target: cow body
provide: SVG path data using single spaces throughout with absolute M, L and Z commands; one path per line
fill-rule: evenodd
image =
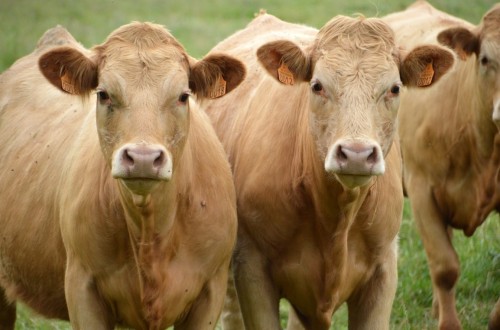
M 280 329 L 278 307 L 280 298 L 286 298 L 292 305 L 289 328 L 329 329 L 333 312 L 344 302 L 348 303 L 350 328 L 387 329 L 397 281 L 397 237 L 402 211 L 401 164 L 398 144 L 393 140 L 400 87 L 413 84 L 412 80 L 422 67 L 418 54 L 414 53 L 414 68 L 401 58 L 392 39 L 392 31 L 377 19 L 334 18 L 320 30 L 285 22 L 263 13 L 242 30 L 229 37 L 214 48 L 214 52 L 227 52 L 244 62 L 248 68 L 248 77 L 229 98 L 207 102 L 206 109 L 227 152 L 233 169 L 237 198 L 239 224 L 237 245 L 233 259 L 234 278 L 246 329 Z M 436 65 L 442 58 L 453 60 L 449 51 L 436 51 Z M 435 68 L 442 74 L 450 63 L 441 63 Z M 399 67 L 408 74 L 400 78 Z
M 453 70 L 434 87 L 426 90 L 412 90 L 402 96 L 399 120 L 399 131 L 404 162 L 404 182 L 412 207 L 416 223 L 426 251 L 433 285 L 435 313 L 439 314 L 439 325 L 441 329 L 459 329 L 460 325 L 455 306 L 454 288 L 459 275 L 459 261 L 451 241 L 451 229 L 461 229 L 469 237 L 493 209 L 500 209 L 499 176 L 500 136 L 498 132 L 500 125 L 500 35 L 500 9 L 498 5 L 485 15 L 481 24 L 477 26 L 437 10 L 424 1 L 419 1 L 403 12 L 392 14 L 384 18 L 396 32 L 396 37 L 401 45 L 407 48 L 414 47 L 424 42 L 442 43 L 455 50 L 460 59 Z M 492 315 L 491 328 L 500 328 L 500 311 L 497 307 Z
M 0 173 L 0 184 L 5 187 L 0 194 L 1 225 L 0 260 L 1 309 L 0 318 L 3 328 L 13 327 L 15 316 L 15 300 L 19 299 L 42 315 L 69 320 L 75 329 L 109 329 L 119 325 L 142 329 L 162 329 L 172 324 L 181 329 L 213 329 L 219 316 L 226 287 L 229 262 L 236 236 L 236 217 L 234 187 L 227 158 L 205 114 L 189 97 L 189 89 L 202 97 L 215 86 L 203 81 L 216 81 L 221 74 L 228 82 L 228 92 L 244 77 L 244 69 L 240 63 L 222 55 L 212 57 L 227 66 L 214 73 L 200 69 L 199 64 L 210 64 L 211 59 L 197 62 L 186 55 L 184 50 L 166 30 L 159 26 L 146 23 L 133 23 L 116 30 L 105 43 L 90 50 L 83 49 L 62 27 L 48 31 L 33 53 L 19 60 L 0 76 L 0 141 L 6 146 L 0 151 L 3 165 L 10 170 Z M 231 80 L 231 69 L 241 78 Z

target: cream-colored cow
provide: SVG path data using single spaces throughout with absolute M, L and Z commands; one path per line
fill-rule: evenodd
M 454 289 L 460 273 L 459 261 L 451 240 L 452 229 L 462 229 L 467 236 L 471 236 L 493 209 L 500 210 L 500 179 L 498 175 L 500 160 L 500 135 L 497 130 L 500 125 L 500 5 L 496 5 L 486 13 L 481 23 L 477 26 L 437 10 L 425 1 L 418 1 L 406 10 L 383 18 L 395 30 L 397 42 L 407 49 L 429 42 L 444 44 L 455 50 L 461 59 L 450 73 L 432 88 L 424 90 L 412 90 L 402 96 L 399 124 L 404 167 L 404 181 L 427 256 L 433 285 L 434 299 L 434 312 L 439 314 L 439 329 L 461 329 L 456 310 Z M 500 299 L 491 316 L 490 329 L 500 329 Z
M 202 98 L 208 95 L 222 96 L 221 82 L 226 80 L 225 93 L 235 88 L 246 74 L 243 65 L 229 56 L 213 55 L 197 61 L 189 57 L 181 45 L 162 26 L 146 23 L 132 23 L 115 30 L 104 43 L 89 50 L 83 49 L 62 27 L 49 31 L 33 53 L 19 60 L 0 76 L 0 157 L 4 169 L 0 176 L 0 328 L 13 330 L 15 318 L 15 300 L 23 302 L 44 316 L 69 319 L 74 329 L 110 329 L 121 326 L 143 329 L 163 329 L 172 324 L 177 329 L 213 329 L 219 316 L 225 294 L 230 260 L 236 237 L 236 199 L 227 157 L 206 115 L 190 97 L 191 92 Z
M 214 48 L 213 52 L 225 52 L 243 61 L 248 69 L 248 78 L 227 98 L 203 103 L 229 156 L 233 170 L 238 202 L 238 241 L 233 261 L 234 277 L 246 329 L 280 329 L 278 306 L 280 298 L 287 299 L 302 325 L 293 325 L 316 330 L 329 329 L 332 315 L 342 303 L 348 302 L 350 329 L 387 329 L 397 282 L 397 235 L 402 215 L 403 201 L 400 154 L 395 135 L 400 92 L 403 86 L 429 85 L 438 80 L 454 61 L 451 52 L 436 46 L 422 46 L 403 56 L 395 42 L 393 31 L 379 19 L 335 17 L 319 30 L 282 21 L 271 15 L 262 14 L 242 30 L 229 37 Z M 430 62 L 435 73 L 431 79 L 425 77 Z

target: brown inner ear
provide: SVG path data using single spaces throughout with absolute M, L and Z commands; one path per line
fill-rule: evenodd
M 307 81 L 311 79 L 312 72 L 310 63 L 311 61 L 309 57 L 305 55 L 301 48 L 292 42 L 287 40 L 278 40 L 261 46 L 257 51 L 257 56 L 260 62 L 265 68 L 270 75 L 279 81 L 286 84 L 292 84 L 298 81 Z
M 473 33 L 466 29 L 462 28 L 450 28 L 439 33 L 437 40 L 442 44 L 454 50 L 461 60 L 464 60 L 473 53 L 479 54 L 480 45 L 479 40 Z
M 68 47 L 61 47 L 50 51 L 41 56 L 39 60 L 39 67 L 44 76 L 55 86 L 61 90 L 68 93 L 81 95 L 89 92 L 97 87 L 98 83 L 98 71 L 97 64 L 75 49 Z
M 268 72 L 268 73 L 276 79 L 279 79 L 278 74 L 278 70 L 283 63 L 282 59 L 283 55 L 279 52 L 271 45 L 265 45 L 260 47 L 257 52 L 257 56 L 259 60 L 263 66 Z
M 454 56 L 447 50 L 438 46 L 419 46 L 411 51 L 403 61 L 400 72 L 402 82 L 407 86 L 414 86 L 421 87 L 428 86 L 434 83 L 438 80 L 450 69 L 454 62 Z
M 206 58 L 194 64 L 191 69 L 189 80 L 189 85 L 192 91 L 202 97 L 209 97 L 214 98 L 223 96 L 238 86 L 245 77 L 246 73 L 244 65 L 238 60 L 225 55 L 211 55 Z

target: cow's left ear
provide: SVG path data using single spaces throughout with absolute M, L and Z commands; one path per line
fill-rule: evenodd
M 439 46 L 426 45 L 424 46 L 420 46 L 412 50 L 401 62 L 400 72 L 401 80 L 406 87 L 426 87 L 431 85 L 438 81 L 452 66 L 454 62 L 454 57 L 451 52 Z
M 239 85 L 244 79 L 246 74 L 246 70 L 244 65 L 241 61 L 229 56 L 221 54 L 214 54 L 206 57 L 199 61 L 190 60 L 191 70 L 189 80 L 189 88 L 199 97 L 218 98 L 228 93 Z
M 464 28 L 457 27 L 459 28 L 450 28 L 443 31 L 438 34 L 437 39 L 440 43 L 450 48 L 455 51 L 462 61 L 464 60 L 473 53 L 479 54 L 480 48 L 480 43 L 479 38 L 470 31 Z
M 280 82 L 285 85 L 293 85 L 297 81 L 310 81 L 312 74 L 311 58 L 305 54 L 299 46 L 292 42 L 287 40 L 278 40 L 262 45 L 257 51 L 257 58 L 270 75 Z
M 59 47 L 48 52 L 42 55 L 39 60 L 39 68 L 48 81 L 61 90 L 67 93 L 81 95 L 85 94 L 96 88 L 98 84 L 98 69 L 97 64 L 74 48 L 68 47 Z

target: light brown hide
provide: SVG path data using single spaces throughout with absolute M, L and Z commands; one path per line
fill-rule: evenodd
M 437 10 L 425 1 L 418 1 L 404 11 L 383 18 L 396 32 L 396 39 L 404 48 L 409 49 L 423 43 L 442 43 L 455 51 L 459 59 L 452 70 L 439 82 L 431 88 L 423 90 L 410 90 L 402 95 L 399 119 L 399 130 L 404 166 L 404 182 L 412 207 L 415 220 L 426 251 L 433 285 L 434 301 L 434 312 L 439 314 L 439 329 L 461 329 L 455 305 L 455 288 L 460 272 L 459 260 L 451 241 L 451 229 L 461 229 L 468 237 L 484 222 L 491 211 L 500 209 L 499 176 L 500 135 L 498 131 L 499 120 L 494 118 L 500 102 L 500 6 L 496 5 L 486 13 L 482 22 L 477 26 Z M 500 328 L 500 310 L 497 305 L 492 313 L 491 330 Z
M 110 329 L 121 326 L 143 329 L 163 329 L 171 325 L 178 329 L 214 329 L 220 313 L 226 288 L 230 260 L 236 237 L 236 203 L 230 168 L 225 153 L 206 115 L 193 100 L 187 98 L 190 89 L 201 98 L 211 92 L 218 77 L 223 76 L 228 82 L 228 93 L 243 79 L 245 71 L 241 62 L 220 54 L 198 61 L 188 57 L 181 45 L 161 26 L 148 23 L 132 23 L 116 30 L 105 43 L 90 50 L 84 49 L 62 27 L 48 31 L 33 53 L 22 58 L 0 76 L 0 156 L 6 169 L 0 175 L 0 213 L 0 328 L 12 329 L 16 310 L 6 305 L 19 300 L 44 316 L 70 320 L 74 329 Z M 166 175 L 159 171 L 125 170 L 112 177 L 114 166 L 127 166 L 140 160 L 145 163 L 154 160 L 153 167 L 173 164 Z M 65 88 L 60 80 L 63 76 L 65 83 L 73 88 Z
M 246 329 L 280 329 L 278 306 L 281 297 L 291 302 L 292 329 L 329 329 L 332 315 L 342 303 L 347 302 L 349 309 L 349 323 L 351 329 L 388 329 L 390 313 L 397 283 L 397 238 L 402 210 L 401 161 L 397 141 L 394 137 L 399 88 L 403 83 L 413 86 L 430 57 L 435 62 L 436 82 L 453 62 L 451 53 L 438 47 L 411 53 L 410 62 L 400 55 L 391 31 L 386 25 L 375 19 L 336 17 L 319 30 L 285 22 L 267 14 L 261 14 L 244 29 L 229 37 L 214 48 L 214 52 L 227 52 L 244 62 L 248 69 L 248 78 L 227 98 L 203 103 L 229 156 L 233 170 L 238 202 L 238 242 L 233 260 L 234 278 Z M 325 170 L 325 162 L 332 144 L 341 139 L 356 142 L 358 146 L 368 142 L 378 147 L 386 170 L 380 175 L 345 175 Z M 228 303 L 226 328 L 238 329 L 243 325 L 234 319 L 238 308 Z M 294 76 L 294 85 L 284 85 L 291 80 L 280 79 L 279 70 L 284 63 Z M 322 82 L 323 90 L 314 91 L 314 82 Z M 407 73 L 407 77 L 400 77 L 399 68 Z M 229 301 L 234 302 L 234 293 Z

